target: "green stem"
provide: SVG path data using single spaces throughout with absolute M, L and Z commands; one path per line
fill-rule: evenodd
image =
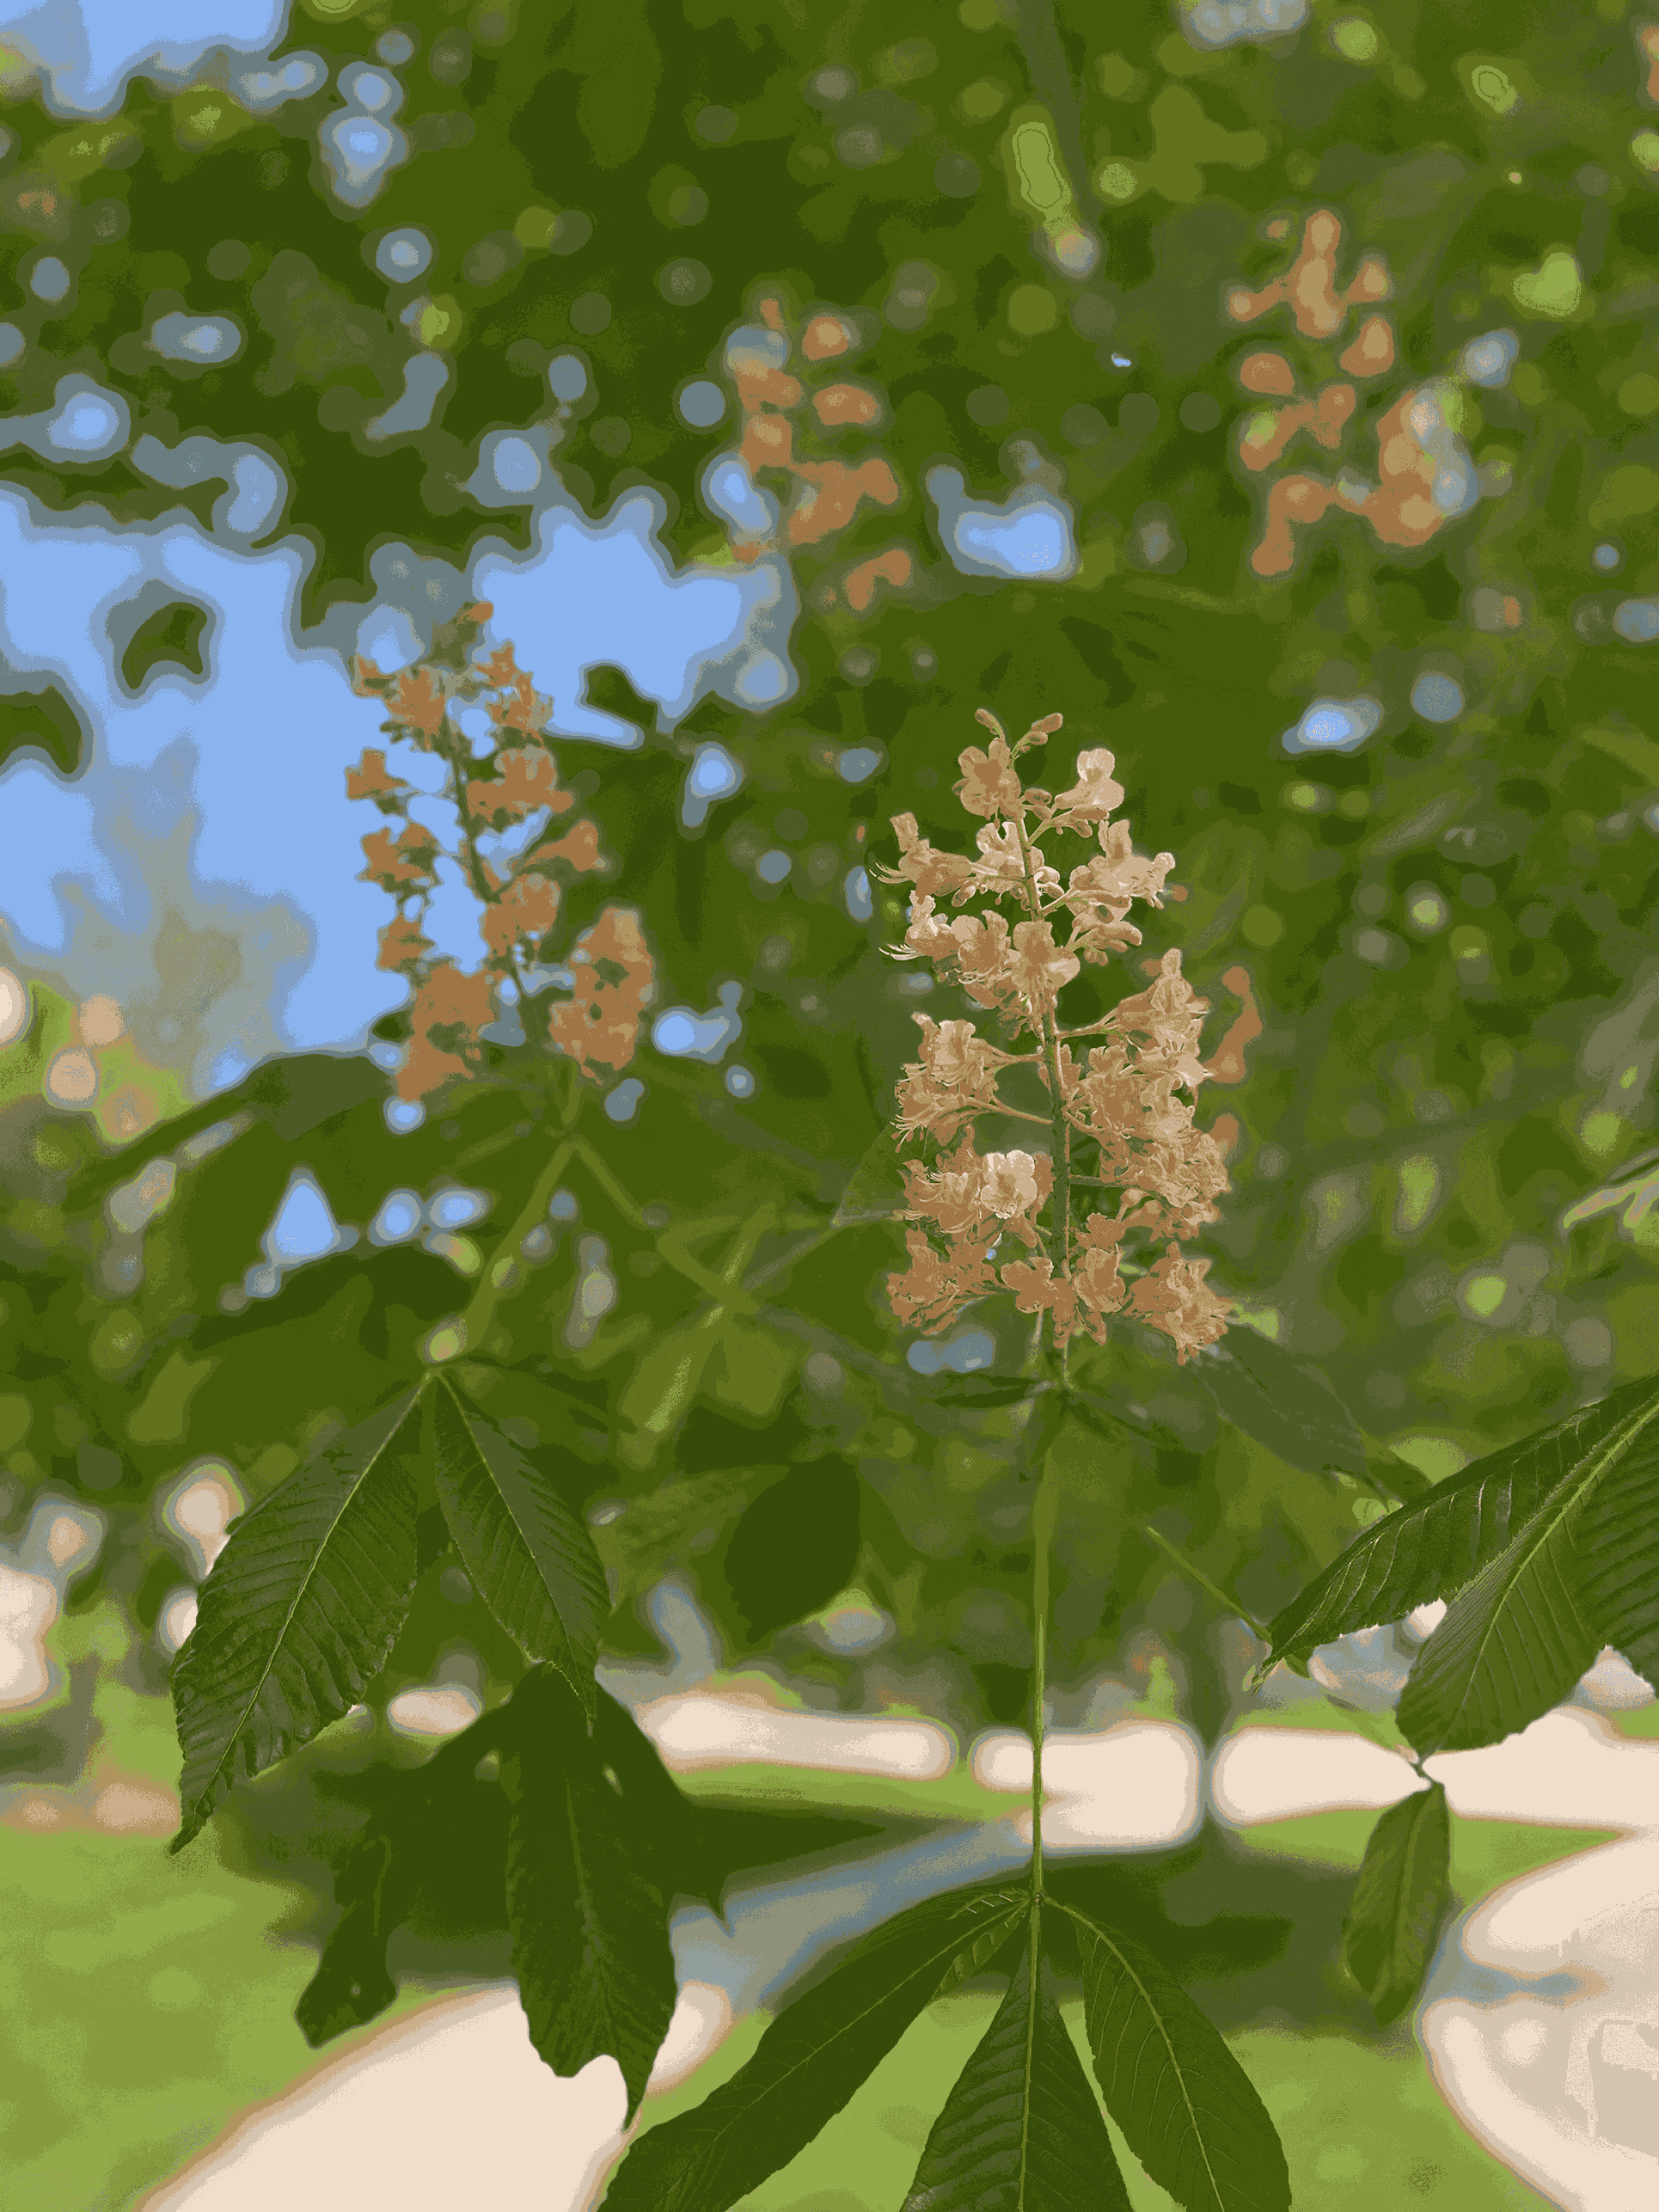
M 1142 1533 L 1154 1541 L 1183 1571 L 1219 1603 L 1226 1612 L 1245 1621 L 1262 1641 L 1270 1645 L 1271 1639 L 1265 1626 L 1240 1605 L 1235 1598 L 1225 1591 L 1175 1544 L 1150 1523 L 1142 1524 Z
M 1057 1502 L 1050 1468 L 1050 1454 L 1046 1450 L 1038 1470 L 1032 1516 L 1033 1671 L 1032 1731 L 1033 1761 L 1032 1787 L 1032 1841 L 1031 1884 L 1034 1909 L 1043 1896 L 1042 1776 L 1051 1548 Z M 1068 1278 L 1070 1244 L 1069 1126 L 1064 1110 L 1057 1032 L 1054 1011 L 1038 1008 L 1038 1025 L 1049 1080 L 1053 1197 L 1049 1242 L 1051 1265 L 1056 1276 Z M 1037 920 L 1044 910 L 1022 812 L 1014 821 L 1024 870 L 1028 913 Z M 1068 1345 L 1059 1346 L 1060 1382 L 1063 1388 L 1068 1382 Z
M 725 1308 L 749 1314 L 755 1313 L 755 1302 L 737 1284 L 729 1284 L 713 1273 L 693 1255 L 670 1229 L 654 1233 L 630 1195 L 611 1173 L 600 1154 L 583 1139 L 576 1140 L 576 1155 L 632 1226 L 654 1235 L 656 1248 L 666 1263 Z M 744 1253 L 744 1265 L 773 1218 L 769 1205 L 751 1220 L 762 1222 L 762 1227 L 755 1231 Z
M 1052 1011 L 1038 1011 L 1038 1026 L 1049 1079 L 1053 1175 L 1052 1241 L 1059 1247 L 1050 1253 L 1056 1276 L 1069 1277 L 1070 1193 L 1069 1189 L 1069 1124 L 1065 1116 L 1056 1025 Z M 1041 900 L 1022 816 L 1014 819 L 1025 879 L 1027 910 L 1034 920 L 1041 915 Z
M 468 1348 L 481 1349 L 499 1298 L 508 1284 L 524 1239 L 541 1223 L 562 1173 L 577 1148 L 578 1139 L 567 1133 L 550 1156 L 520 1210 L 485 1268 L 472 1300 L 461 1316 L 457 1330 L 457 1354 Z M 574 1069 L 560 1118 L 566 1133 L 572 1130 L 582 1104 L 579 1084 Z
M 1050 1471 L 1050 1455 L 1046 1454 L 1038 1474 L 1032 1515 L 1033 1652 L 1032 1724 L 1033 1773 L 1032 1785 L 1032 1852 L 1031 1866 L 1031 1890 L 1034 1905 L 1043 1897 L 1044 1865 L 1042 1834 L 1043 1784 L 1042 1771 L 1046 1687 L 1047 1627 L 1050 1605 L 1050 1555 L 1058 1498 Z

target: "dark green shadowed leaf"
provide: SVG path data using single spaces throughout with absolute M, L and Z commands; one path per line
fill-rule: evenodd
M 625 1707 L 601 1690 L 593 1734 L 594 1749 L 601 1764 L 615 1775 L 634 1842 L 646 1852 L 654 1878 L 666 1898 L 694 1896 L 719 1915 L 725 1883 L 738 1870 L 781 1861 L 878 1835 L 881 1829 L 872 1823 L 759 1808 L 707 1805 L 689 1799 L 664 1766 L 654 1744 Z
M 315 1973 L 297 2003 L 295 2017 L 309 2044 L 315 2050 L 352 2027 L 374 2018 L 395 2000 L 397 1988 L 386 1964 L 388 1940 L 397 1915 L 388 1895 L 394 1857 L 391 1839 L 378 1831 L 360 1840 L 335 1872 L 334 1893 L 343 1914 L 326 1942 Z
M 1412 1499 L 1427 1494 L 1433 1486 L 1419 1470 L 1390 1453 L 1370 1451 L 1342 1399 L 1318 1368 L 1296 1358 L 1247 1326 L 1232 1328 L 1215 1351 L 1197 1363 L 1197 1372 L 1223 1418 L 1267 1447 L 1289 1465 L 1313 1472 L 1344 1474 L 1392 1498 Z
M 634 1833 L 651 1854 L 656 1879 L 668 1898 L 678 1892 L 701 1900 L 718 1914 L 727 1868 L 712 1838 L 708 1814 L 685 1795 L 663 1762 L 656 1747 L 627 1708 L 603 1690 L 598 1694 L 593 1736 L 594 1752 L 616 1775 L 624 1802 L 631 1810 Z M 522 1684 L 514 1702 L 526 1694 Z
M 725 1580 L 755 1640 L 816 1611 L 848 1585 L 856 1566 L 859 1547 L 860 1492 L 857 1472 L 845 1458 L 833 1455 L 791 1469 L 782 1479 L 762 1491 L 744 1510 L 730 1539 L 725 1559 Z
M 946 1970 L 965 1945 L 998 1926 L 1010 1931 L 1027 1902 L 1019 1893 L 983 1890 L 965 1897 L 959 1893 L 916 1907 L 880 1927 L 823 1979 L 789 2002 L 768 2028 L 753 2058 L 701 2105 L 644 2134 L 623 2161 L 604 2198 L 606 2212 L 725 2212 L 798 2154 L 848 2101 L 932 1998 Z
M 1198 1361 L 1197 1373 L 1224 1418 L 1266 1444 L 1289 1465 L 1314 1472 L 1337 1470 L 1357 1475 L 1364 1471 L 1366 1455 L 1359 1431 L 1344 1406 L 1322 1376 L 1247 1327 L 1233 1327 L 1212 1354 Z
M 1087 2031 L 1097 2077 L 1108 2107 L 1148 2175 L 1191 2212 L 1288 2212 L 1291 2191 L 1283 2153 L 1272 2122 L 1251 2082 L 1216 2029 L 1161 1964 L 1131 1939 L 1073 1909 L 1065 1908 L 1074 1925 L 1084 1976 Z
M 1397 1725 L 1419 1756 L 1491 1744 L 1524 1728 L 1567 1696 L 1594 1659 L 1600 1640 L 1580 1613 L 1572 1520 L 1586 1486 L 1570 1480 L 1551 1495 L 1513 1543 L 1453 1600 L 1444 1617 L 1417 1655 L 1397 1708 Z
M 1185 1450 L 1183 1440 L 1172 1430 L 1121 1398 L 1116 1405 L 1095 1393 L 1084 1393 L 1074 1388 L 1064 1392 L 1065 1412 L 1093 1436 L 1116 1449 L 1121 1449 L 1125 1437 L 1143 1440 L 1166 1449 Z
M 902 2212 L 1129 2212 L 1129 2201 L 1099 2105 L 1058 2010 L 1050 1964 L 1038 1953 L 1034 1975 L 1032 1930 L 1019 1951 L 1004 2001 L 958 2080 L 931 2131 Z
M 296 2019 L 314 2049 L 378 2015 L 398 1994 L 386 1957 L 389 1936 L 455 1878 L 455 1845 L 474 1827 L 482 1798 L 499 1799 L 499 1789 L 477 1774 L 481 1757 L 499 1748 L 511 1704 L 487 1712 L 415 1767 L 370 1769 L 371 1807 L 366 1823 L 335 1865 L 334 1894 L 341 1913 L 323 1948 L 315 1974 L 296 2004 Z M 505 1846 L 505 1806 L 497 1832 Z M 474 1908 L 485 1901 L 475 1890 L 468 1901 Z
M 501 1762 L 501 1783 L 510 1804 L 505 1884 L 512 1962 L 534 2047 L 556 2074 L 572 2076 L 597 2056 L 615 2058 L 626 2082 L 631 2122 L 675 2008 L 676 1984 L 664 1896 L 649 1875 L 647 1854 L 606 1778 L 580 1707 L 559 1675 L 528 1678 L 513 1696 L 517 1725 Z
M 1034 1378 L 970 1373 L 952 1377 L 940 1388 L 927 1394 L 931 1402 L 966 1409 L 997 1410 L 1025 1402 L 1041 1387 Z
M 1588 1499 L 1573 1532 L 1577 1564 L 1579 1610 L 1599 1642 L 1611 1645 L 1652 1685 L 1659 1688 L 1659 1451 L 1647 1448 L 1644 1438 Z
M 1540 1431 L 1485 1456 L 1436 1486 L 1429 1496 L 1373 1524 L 1270 1623 L 1270 1649 L 1258 1672 L 1287 1656 L 1303 1655 L 1351 1630 L 1401 1619 L 1419 1604 L 1460 1590 L 1503 1553 L 1549 1494 L 1565 1483 L 1578 1495 L 1619 1460 L 1659 1411 L 1659 1394 L 1651 1378 L 1644 1378 Z
M 1444 1789 L 1435 1783 L 1404 1799 L 1380 1816 L 1368 1843 L 1344 1927 L 1344 1956 L 1349 1972 L 1372 2003 L 1380 2025 L 1393 2021 L 1411 2004 L 1422 1985 L 1448 1897 L 1449 1820 Z
M 533 1659 L 552 1663 L 567 1678 L 591 1720 L 597 1700 L 593 1676 L 600 1627 L 611 1608 L 603 1570 L 585 1523 L 550 1479 L 488 1421 L 465 1410 L 444 1379 L 433 1388 L 434 1478 L 441 1504 L 461 1558 L 480 1595 L 500 1626 Z
M 233 1525 L 228 1542 L 201 1588 L 197 1623 L 173 1666 L 172 1689 L 183 1761 L 181 1829 L 169 1847 L 179 1850 L 197 1834 L 237 1778 L 255 1775 L 347 1713 L 383 1665 L 404 1619 L 417 1577 L 415 1448 L 417 1433 L 413 1394 L 406 1394 L 329 1445 Z

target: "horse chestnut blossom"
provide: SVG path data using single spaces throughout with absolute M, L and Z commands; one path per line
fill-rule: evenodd
M 1013 1291 L 1019 1311 L 1049 1317 L 1058 1347 L 1079 1328 L 1104 1343 L 1109 1318 L 1120 1314 L 1168 1334 L 1180 1360 L 1222 1335 L 1232 1303 L 1207 1285 L 1208 1259 L 1185 1258 L 1180 1243 L 1212 1219 L 1229 1180 L 1215 1140 L 1194 1124 L 1192 1096 L 1209 1072 L 1197 1054 L 1206 1001 L 1191 992 L 1172 948 L 1148 988 L 1121 1000 L 1103 1021 L 1076 1030 L 1059 1025 L 1058 996 L 1086 964 L 1100 965 L 1142 941 L 1128 913 L 1136 900 L 1158 908 L 1174 855 L 1136 853 L 1127 824 L 1111 818 L 1124 795 L 1108 750 L 1081 752 L 1072 787 L 1057 794 L 1022 787 L 1014 763 L 1062 726 L 1060 714 L 1044 716 L 1012 748 L 996 719 L 982 709 L 976 718 L 994 732 L 989 750 L 964 750 L 956 796 L 981 821 L 973 855 L 935 849 L 909 813 L 893 818 L 900 861 L 875 869 L 883 880 L 911 885 L 909 929 L 893 957 L 927 959 L 1001 1022 L 1008 1043 L 1029 1037 L 1034 1050 L 1008 1051 L 964 1019 L 940 1022 L 921 1013 L 921 1052 L 897 1085 L 897 1137 L 934 1140 L 932 1162 L 906 1161 L 909 1268 L 889 1278 L 890 1301 L 901 1320 L 936 1335 L 971 1301 L 999 1289 Z M 1048 1123 L 1047 1150 L 978 1151 L 973 1125 L 983 1115 Z M 1014 1069 L 1028 1069 L 1048 1093 L 1048 1114 L 1032 1114 L 997 1088 Z M 1099 849 L 1063 876 L 1046 851 L 1056 836 L 1087 836 Z M 1163 1247 L 1155 1258 L 1129 1259 L 1125 1241 L 1136 1235 Z M 978 913 L 946 915 L 980 899 L 990 904 Z
M 442 795 L 456 808 L 460 839 L 453 853 L 408 812 L 414 787 L 389 769 L 385 751 L 368 749 L 346 778 L 349 798 L 369 800 L 406 826 L 373 831 L 362 840 L 367 865 L 362 874 L 400 900 L 400 915 L 381 930 L 378 965 L 412 978 L 411 1037 L 395 1081 L 400 1097 L 413 1102 L 480 1065 L 481 1032 L 496 1017 L 496 994 L 505 983 L 527 996 L 534 970 L 549 959 L 562 964 L 571 996 L 554 1003 L 547 1023 L 549 1042 L 594 1080 L 621 1072 L 635 1051 L 641 1014 L 654 992 L 654 965 L 637 910 L 609 904 L 561 956 L 553 941 L 569 880 L 607 869 L 596 823 L 585 818 L 554 833 L 577 801 L 560 783 L 557 763 L 542 733 L 552 708 L 517 666 L 510 643 L 477 659 L 477 633 L 493 610 L 479 602 L 439 628 L 425 660 L 389 677 L 362 658 L 353 663 L 353 690 L 381 698 L 390 713 L 383 730 L 443 759 L 448 770 Z M 479 902 L 486 959 L 470 972 L 438 952 L 421 926 L 437 885 L 439 858 L 452 861 Z M 482 702 L 494 727 L 495 746 L 481 759 L 455 725 L 450 710 Z

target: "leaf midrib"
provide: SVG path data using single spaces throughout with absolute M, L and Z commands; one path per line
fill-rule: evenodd
M 572 1847 L 572 1862 L 579 1909 L 585 1939 L 591 1945 L 594 1965 L 592 1982 L 609 2045 L 620 2068 L 621 2061 L 617 2019 L 611 2003 L 609 1971 L 612 1954 L 605 1939 L 603 1920 L 588 1875 L 574 1788 L 568 1774 L 560 1780 L 560 1794 L 567 1817 Z
M 365 1461 L 358 1474 L 342 1498 L 321 1542 L 299 1582 L 256 1682 L 239 1714 L 224 1748 L 192 1804 L 191 1813 L 197 1813 L 225 1770 L 273 1668 L 299 1606 L 321 1568 L 330 1544 L 340 1522 L 386 1450 L 401 1431 L 419 1392 L 415 1392 L 402 1408 L 384 1438 Z M 281 1494 L 280 1488 L 270 1493 L 258 1511 L 272 1504 Z

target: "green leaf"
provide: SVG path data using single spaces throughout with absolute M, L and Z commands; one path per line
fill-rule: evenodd
M 1632 1383 L 1552 1425 L 1485 1456 L 1437 1486 L 1428 1497 L 1373 1523 L 1270 1623 L 1270 1649 L 1258 1672 L 1288 1657 L 1303 1656 L 1349 1631 L 1400 1619 L 1423 1602 L 1458 1591 L 1500 1556 L 1550 1493 L 1564 1483 L 1595 1480 L 1621 1457 L 1659 1410 L 1659 1393 L 1651 1377 Z
M 708 1813 L 685 1795 L 663 1762 L 655 1745 L 625 1706 L 602 1690 L 598 1696 L 593 1740 L 597 1757 L 615 1774 L 623 1802 L 632 1814 L 634 1832 L 651 1855 L 657 1884 L 669 1899 L 680 1893 L 700 1899 L 719 1914 L 727 1866 L 711 1835 Z M 526 1694 L 523 1684 L 515 1697 Z
M 1574 1531 L 1577 1556 L 1580 1610 L 1599 1639 L 1614 1647 L 1652 1685 L 1659 1688 L 1659 1456 L 1643 1440 L 1607 1477 L 1586 1504 Z
M 1198 1362 L 1197 1372 L 1223 1418 L 1264 1444 L 1288 1464 L 1310 1472 L 1336 1471 L 1362 1475 L 1367 1457 L 1359 1431 L 1344 1405 L 1321 1374 L 1246 1326 L 1232 1328 L 1214 1351 Z
M 1345 1474 L 1393 1498 L 1411 1498 L 1424 1495 L 1431 1486 L 1421 1472 L 1390 1453 L 1372 1453 L 1345 1405 L 1319 1369 L 1290 1354 L 1246 1325 L 1231 1328 L 1220 1345 L 1197 1363 L 1197 1373 L 1223 1418 L 1266 1447 L 1288 1465 L 1310 1472 Z
M 383 1831 L 364 1835 L 341 1862 L 335 1874 L 334 1895 L 344 1911 L 324 1946 L 315 1973 L 297 2003 L 295 2017 L 308 2043 L 314 2049 L 375 2017 L 395 1999 L 396 1987 L 387 1965 L 387 1942 L 398 1915 L 388 1892 L 393 1865 L 393 1842 Z
M 1449 1823 L 1445 1790 L 1437 1781 L 1400 1801 L 1380 1816 L 1368 1841 L 1344 1927 L 1344 1956 L 1349 1972 L 1371 2002 L 1382 2025 L 1393 2021 L 1412 2003 L 1423 1980 L 1448 1897 Z
M 467 1572 L 498 1622 L 533 1659 L 550 1662 L 566 1676 L 591 1720 L 597 1700 L 594 1677 L 599 1630 L 611 1607 L 603 1571 L 585 1523 L 548 1476 L 488 1421 L 465 1410 L 446 1379 L 440 1376 L 433 1391 L 434 1479 L 445 1517 Z
M 627 2119 L 631 2122 L 674 2011 L 676 1988 L 665 1898 L 651 1878 L 637 1837 L 629 1834 L 577 1701 L 560 1676 L 528 1677 L 513 1696 L 516 1717 L 530 1724 L 516 1727 L 501 1762 L 501 1783 L 510 1804 L 505 1886 L 513 1965 L 533 2045 L 555 2073 L 571 2076 L 597 2056 L 614 2056 L 627 2086 Z
M 813 1987 L 791 2000 L 768 2028 L 750 2062 L 700 2105 L 649 2131 L 635 2143 L 606 2194 L 606 2212 L 724 2212 L 799 2152 L 846 2104 L 930 2001 L 946 1970 L 964 1947 L 997 1926 L 1008 1932 L 1028 1903 L 1024 1893 L 983 1890 L 932 1900 L 883 1925 Z
M 455 1852 L 462 1839 L 475 1830 L 481 1796 L 497 1794 L 475 1772 L 483 1753 L 499 1749 L 510 1703 L 490 1710 L 414 1768 L 374 1766 L 367 1774 L 373 1802 L 364 1826 L 335 1867 L 333 1891 L 342 1913 L 325 1945 L 315 1974 L 296 2005 L 296 2019 L 314 2049 L 377 2015 L 397 1994 L 386 1956 L 391 1933 L 443 1890 L 455 1900 Z M 463 1922 L 488 1903 L 465 1884 L 467 1894 L 458 1910 Z
M 846 1458 L 833 1455 L 792 1468 L 782 1479 L 762 1492 L 745 1510 L 730 1539 L 724 1562 L 727 1584 L 753 1640 L 814 1613 L 848 1585 L 857 1563 L 860 1536 L 860 1485 L 856 1470 Z
M 996 1410 L 1025 1402 L 1044 1385 L 1033 1377 L 970 1373 L 951 1377 L 939 1388 L 926 1394 L 930 1402 L 977 1410 Z
M 867 1147 L 844 1187 L 833 1219 L 836 1227 L 891 1219 L 908 1205 L 908 1187 L 897 1149 L 897 1141 L 891 1126 L 884 1126 Z
M 902 2212 L 1105 2212 L 1108 2207 L 1129 2212 L 1129 2201 L 1099 2106 L 1057 2007 L 1052 1967 L 1035 1949 L 1035 1924 L 1022 1946 L 1003 2002 L 957 2081 L 930 2133 Z
M 328 1446 L 233 1524 L 229 1541 L 201 1589 L 197 1623 L 172 1668 L 172 1688 L 183 1760 L 181 1828 L 169 1847 L 175 1852 L 193 1839 L 238 1777 L 255 1775 L 347 1712 L 383 1667 L 405 1617 L 416 1578 L 416 1486 L 412 1461 L 416 1436 L 413 1394 L 406 1394 Z
M 1572 1521 L 1589 1486 L 1584 1477 L 1569 1479 L 1552 1491 L 1513 1543 L 1454 1598 L 1445 1615 L 1417 1657 L 1397 1709 L 1398 1726 L 1422 1759 L 1441 1750 L 1483 1747 L 1524 1728 L 1563 1700 L 1594 1660 L 1599 1642 L 1580 1611 Z
M 1083 1969 L 1087 2031 L 1098 2080 L 1110 2111 L 1150 2177 L 1191 2212 L 1288 2212 L 1291 2192 L 1284 2156 L 1275 2127 L 1252 2085 L 1216 2029 L 1164 1966 L 1150 1953 L 1117 1930 L 1065 1906 L 1075 1927 Z
M 617 1394 L 617 1456 L 627 1467 L 640 1470 L 651 1465 L 662 1446 L 690 1407 L 724 1332 L 733 1325 L 733 1317 L 724 1308 L 710 1307 L 692 1321 L 669 1329 L 645 1349 Z
M 934 1992 L 935 1999 L 952 1994 L 969 1980 L 994 1968 L 999 1955 L 1010 1948 L 1015 1940 L 1025 1941 L 1026 1923 L 1017 1917 L 1012 1921 L 998 1919 L 988 1921 L 952 1960 Z
M 1085 1393 L 1073 1387 L 1063 1393 L 1067 1412 L 1092 1434 L 1121 1451 L 1125 1438 L 1150 1443 L 1160 1448 L 1187 1453 L 1183 1438 L 1148 1414 L 1133 1411 L 1126 1400 L 1114 1404 L 1096 1393 Z

